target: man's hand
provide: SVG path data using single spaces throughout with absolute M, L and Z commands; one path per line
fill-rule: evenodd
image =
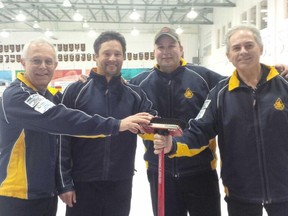
M 84 74 L 81 74 L 79 77 L 79 81 L 83 83 L 85 83 L 87 80 L 88 76 Z
M 142 112 L 143 113 L 139 113 L 130 116 L 121 120 L 119 132 L 128 130 L 131 132 L 136 134 L 140 132 L 140 133 L 144 133 L 145 131 L 143 127 L 140 125 L 147 125 L 151 122 L 150 121 L 154 116 L 148 113 Z
M 73 203 L 76 203 L 76 195 L 75 191 L 70 191 L 59 195 L 60 199 L 67 205 L 70 207 L 73 207 Z
M 281 75 L 282 76 L 286 78 L 288 78 L 288 65 L 280 64 L 276 64 L 275 67 L 277 70 Z
M 171 135 L 165 136 L 157 134 L 155 134 L 154 137 L 154 154 L 160 154 L 163 148 L 164 148 L 164 152 L 165 154 L 170 152 L 172 148 L 172 137 Z

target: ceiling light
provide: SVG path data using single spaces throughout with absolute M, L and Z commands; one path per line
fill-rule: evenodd
M 39 29 L 40 27 L 39 23 L 36 21 L 34 21 L 33 28 L 35 29 Z
M 15 17 L 17 21 L 18 21 L 22 22 L 26 20 L 26 16 L 20 11 L 18 15 Z
M 130 15 L 129 18 L 132 20 L 138 20 L 140 18 L 140 14 L 135 10 L 137 9 L 133 9 L 133 11 Z
M 64 0 L 62 4 L 63 7 L 71 7 L 72 5 L 70 1 L 68 0 Z
M 47 29 L 44 33 L 45 36 L 50 38 L 55 34 L 53 32 Z
M 82 26 L 84 28 L 89 28 L 89 25 L 85 19 L 84 22 Z
M 1 0 L 0 1 L 0 8 L 4 8 L 5 6 Z
M 76 21 L 82 21 L 83 19 L 83 17 L 77 10 L 73 16 L 73 20 Z
M 175 31 L 178 35 L 182 34 L 184 31 L 179 25 L 178 27 Z
M 134 27 L 131 32 L 131 35 L 134 36 L 138 36 L 139 34 L 139 30 Z
M 88 36 L 92 38 L 96 37 L 96 31 L 95 30 L 91 30 L 88 32 Z
M 8 38 L 10 35 L 10 33 L 4 30 L 0 33 L 1 37 L 6 38 Z
M 198 15 L 198 13 L 193 9 L 195 8 L 191 8 L 190 12 L 188 14 L 187 12 L 187 17 L 190 19 L 195 19 Z

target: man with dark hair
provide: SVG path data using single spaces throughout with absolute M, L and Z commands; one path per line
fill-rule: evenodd
M 217 82 L 224 77 L 204 67 L 187 65 L 186 61 L 182 58 L 183 54 L 183 49 L 179 37 L 173 28 L 164 27 L 155 35 L 154 42 L 154 52 L 157 63 L 149 72 L 145 72 L 140 74 L 131 80 L 130 83 L 138 85 L 146 92 L 147 96 L 153 103 L 154 108 L 158 111 L 158 115 L 165 118 L 178 118 L 188 123 L 188 120 L 196 116 L 204 102 L 209 91 Z M 220 197 L 217 172 L 216 171 L 216 158 L 215 154 L 216 144 L 214 139 L 211 140 L 208 148 L 196 157 L 165 158 L 165 216 L 186 216 L 188 212 L 192 216 L 220 216 Z M 147 172 L 150 188 L 154 215 L 157 216 L 158 168 L 158 157 L 154 153 L 153 141 L 143 135 L 146 150 L 144 158 L 148 163 L 148 168 Z
M 0 99 L 1 106 L 0 111 L 0 215 L 7 216 L 55 216 L 57 209 L 57 195 L 55 179 L 58 143 L 59 134 L 74 135 L 91 137 L 98 136 L 107 136 L 116 135 L 121 131 L 130 130 L 136 133 L 140 128 L 138 123 L 149 123 L 151 118 L 148 113 L 139 115 L 130 116 L 122 120 L 110 117 L 106 118 L 96 115 L 89 115 L 81 111 L 70 109 L 60 103 L 62 95 L 55 89 L 47 86 L 52 78 L 58 63 L 55 47 L 52 43 L 42 38 L 38 38 L 32 40 L 24 45 L 21 61 L 26 73 L 19 73 L 17 77 L 5 91 Z
M 60 181 L 59 188 L 60 198 L 67 204 L 66 213 L 67 216 L 90 216 L 94 215 L 109 216 L 128 216 L 130 211 L 130 206 L 132 190 L 132 183 L 134 172 L 134 165 L 137 140 L 137 136 L 129 132 L 123 132 L 116 136 L 106 137 L 99 137 L 95 139 L 75 138 L 61 136 L 59 168 L 60 174 Z M 105 117 L 111 116 L 117 118 L 122 118 L 140 112 L 148 112 L 156 116 L 156 112 L 152 109 L 152 103 L 147 98 L 144 92 L 138 87 L 126 83 L 121 76 L 121 70 L 126 49 L 126 44 L 125 39 L 120 33 L 112 31 L 107 31 L 100 34 L 94 43 L 95 59 L 98 68 L 92 68 L 87 82 L 77 82 L 72 84 L 65 89 L 63 98 L 63 102 L 66 106 L 78 109 L 90 114 L 99 114 Z

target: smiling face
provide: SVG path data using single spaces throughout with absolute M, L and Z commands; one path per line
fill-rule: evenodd
M 230 62 L 236 67 L 238 71 L 245 70 L 247 70 L 258 67 L 260 63 L 260 55 L 261 57 L 263 51 L 263 47 L 257 43 L 255 37 L 252 32 L 246 29 L 242 29 L 237 31 L 231 36 L 229 41 L 230 43 L 229 45 L 229 49 L 227 53 L 227 56 Z
M 103 42 L 100 47 L 98 54 L 96 54 L 95 59 L 95 60 L 97 64 L 97 73 L 101 74 L 101 75 L 105 76 L 108 81 L 114 76 L 120 75 L 122 66 L 124 60 L 123 51 L 122 47 L 119 41 L 115 40 L 111 40 L 109 41 Z
M 181 45 L 177 41 L 173 40 L 170 36 L 164 35 L 158 39 L 156 44 L 154 45 L 154 49 L 155 57 L 159 66 L 161 71 L 163 72 L 170 73 L 176 70 L 180 65 L 180 59 L 183 54 L 183 49 Z
M 56 55 L 55 51 L 51 45 L 47 43 L 43 42 L 41 43 L 31 43 L 27 51 L 25 58 L 21 59 L 21 63 L 23 66 L 25 70 L 25 76 L 32 84 L 36 89 L 41 90 L 46 90 L 48 85 L 52 78 L 56 67 L 57 67 Z

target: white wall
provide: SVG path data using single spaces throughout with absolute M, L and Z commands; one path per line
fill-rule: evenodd
M 233 8 L 214 8 L 214 26 L 201 26 L 201 34 L 200 38 L 204 38 L 208 35 L 211 35 L 209 42 L 211 43 L 211 55 L 207 56 L 203 56 L 203 48 L 206 46 L 205 41 L 201 41 L 201 50 L 200 48 L 201 64 L 224 75 L 231 75 L 234 68 L 227 59 L 225 53 L 226 51 L 224 45 L 217 49 L 217 30 L 221 28 L 221 34 L 224 26 L 225 26 L 226 33 L 230 22 L 232 27 L 241 23 L 241 14 L 246 11 L 250 10 L 253 6 L 257 6 L 257 10 L 259 13 L 261 0 L 244 0 L 240 1 L 237 1 L 237 6 Z M 264 51 L 260 61 L 267 64 L 273 64 L 280 63 L 287 64 L 288 54 L 288 20 L 284 17 L 287 12 L 287 6 L 284 4 L 286 0 L 278 0 L 270 1 L 268 0 L 268 28 L 261 30 L 262 37 L 264 45 Z M 256 25 L 259 27 L 260 20 L 258 18 Z

